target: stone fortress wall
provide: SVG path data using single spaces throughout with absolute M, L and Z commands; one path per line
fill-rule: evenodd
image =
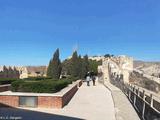
M 129 75 L 131 71 L 132 73 L 133 69 L 133 59 L 134 58 L 123 55 L 119 55 L 121 56 L 117 56 L 105 58 L 102 59 L 102 66 L 100 66 L 98 67 L 98 71 L 103 73 L 104 82 L 110 81 L 109 78 L 109 72 L 108 70 L 110 69 L 112 73 L 117 74 L 115 75 L 119 76 L 123 75 L 124 82 L 128 83 L 129 81 Z
M 7 66 L 7 68 L 11 67 L 12 69 L 15 68 L 16 68 L 16 69 L 19 73 L 19 78 L 22 79 L 30 77 L 45 77 L 46 75 L 47 70 L 47 66 Z M 0 66 L 0 71 L 3 71 L 3 66 Z
M 119 57 L 115 57 L 103 59 L 103 63 L 101 67 L 99 67 L 103 73 L 104 81 L 104 85 L 110 85 L 110 83 L 111 83 L 123 92 L 128 98 L 128 99 L 130 102 L 136 109 L 139 116 L 141 118 L 145 120 L 159 120 L 160 118 L 160 110 L 159 108 L 160 104 L 159 97 L 157 97 L 157 94 L 152 94 L 154 93 L 150 91 L 145 89 L 138 86 L 133 86 L 133 84 L 130 84 L 130 80 L 129 77 L 131 72 L 132 74 L 134 70 L 133 67 L 133 58 L 126 56 L 117 56 Z M 118 91 L 114 91 L 114 89 L 113 87 L 112 94 L 114 100 L 115 102 L 115 94 L 118 95 Z M 118 101 L 120 100 L 120 96 L 119 95 Z M 121 76 L 122 74 L 123 78 L 121 78 Z M 129 111 L 128 112 L 129 114 Z
M 20 75 L 18 70 L 13 66 L 6 66 L 8 67 L 4 66 L 0 66 L 0 78 L 19 78 Z

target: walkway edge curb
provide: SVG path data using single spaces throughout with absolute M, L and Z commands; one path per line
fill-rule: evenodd
M 140 120 L 140 119 L 137 113 L 134 108 L 131 104 L 128 99 L 122 91 L 118 88 L 112 85 L 112 84 L 108 82 L 103 84 L 106 88 L 110 90 L 114 105 L 115 111 L 115 116 L 116 120 Z

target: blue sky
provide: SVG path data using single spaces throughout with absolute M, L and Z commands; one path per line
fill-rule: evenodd
M 45 65 L 47 64 L 56 48 L 60 48 L 61 60 L 71 55 L 74 47 L 78 46 L 78 52 L 83 55 L 85 54 L 94 55 L 102 55 L 108 53 L 117 55 L 124 54 L 135 57 L 133 58 L 149 61 L 160 61 L 160 0 L 22 0 L 0 0 L 0 65 Z

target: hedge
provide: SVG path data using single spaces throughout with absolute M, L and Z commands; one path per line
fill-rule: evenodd
M 65 79 L 72 81 L 75 81 L 79 79 L 79 77 L 76 77 L 70 76 Z
M 9 84 L 10 84 L 15 81 L 20 79 L 8 78 L 0 78 L 0 85 Z
M 67 86 L 73 82 L 69 80 L 58 80 L 56 81 L 52 80 L 48 80 L 34 81 L 18 80 L 14 82 L 13 82 L 11 86 L 11 90 L 14 92 L 27 92 L 42 93 L 54 93 L 59 91 Z
M 50 77 L 28 77 L 30 78 L 25 78 L 22 80 L 27 80 L 36 81 L 49 79 L 53 79 Z

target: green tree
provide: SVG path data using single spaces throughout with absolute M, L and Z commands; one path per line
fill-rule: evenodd
M 88 55 L 86 55 L 83 57 L 84 58 L 80 60 L 80 70 L 81 68 L 80 76 L 79 77 L 83 79 L 83 77 L 84 79 L 86 75 L 89 70 L 89 66 Z
M 50 60 L 49 65 L 47 71 L 47 75 L 48 77 L 52 77 L 54 79 L 59 79 L 60 77 L 62 68 L 60 59 L 59 58 L 59 49 L 57 49 L 54 54 L 52 59 Z
M 81 59 L 81 55 L 79 55 L 78 60 L 78 69 L 77 67 L 78 76 L 79 78 L 83 78 L 83 69 L 84 67 L 83 62 L 84 62 L 82 58 Z
M 110 58 L 115 56 L 111 54 L 110 54 L 105 54 L 104 57 L 106 58 Z
M 65 59 L 62 63 L 62 75 L 71 75 L 71 59 Z
M 67 59 L 63 61 L 62 66 L 63 64 L 62 73 L 64 75 L 70 75 L 74 77 L 83 78 L 81 79 L 85 78 L 85 77 L 87 73 L 87 72 L 91 71 L 89 72 L 93 72 L 97 74 L 98 72 L 98 65 L 102 65 L 102 61 L 89 60 L 88 57 L 88 55 L 85 55 L 83 58 L 79 55 L 78 54 L 76 50 L 72 55 L 72 58 L 71 59 Z
M 20 74 L 18 70 L 14 67 L 13 70 L 14 78 L 20 78 Z
M 85 55 L 84 58 L 85 67 L 85 71 L 88 72 L 89 70 L 89 62 L 88 55 Z
M 52 76 L 53 70 L 52 72 L 53 66 L 52 61 L 54 60 L 51 59 L 48 66 L 47 71 L 47 76 L 50 77 Z
M 8 78 L 8 68 L 5 66 L 3 66 L 3 76 L 4 78 Z
M 102 65 L 102 61 L 90 60 L 89 61 L 89 71 L 91 71 L 95 73 L 96 74 L 98 74 L 98 66 L 101 65 Z
M 14 78 L 14 72 L 12 68 L 10 67 L 9 66 L 8 73 L 8 78 Z
M 79 68 L 80 64 L 79 66 L 79 60 L 78 56 L 77 51 L 75 51 L 72 56 L 71 61 L 71 69 L 70 73 L 71 71 L 71 76 L 76 77 L 80 76 L 79 75 Z

